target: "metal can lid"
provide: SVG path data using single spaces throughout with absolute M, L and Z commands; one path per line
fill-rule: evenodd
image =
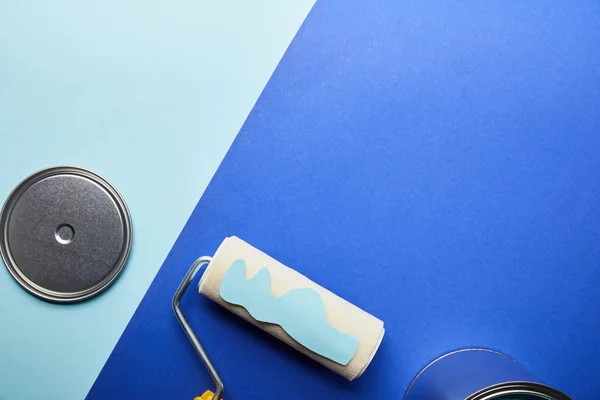
M 69 303 L 85 300 L 100 293 L 113 283 L 123 269 L 130 252 L 132 237 L 132 226 L 129 211 L 121 196 L 111 184 L 99 175 L 81 168 L 65 166 L 45 169 L 30 176 L 20 183 L 9 196 L 0 213 L 0 253 L 9 272 L 25 290 L 44 300 L 60 303 Z

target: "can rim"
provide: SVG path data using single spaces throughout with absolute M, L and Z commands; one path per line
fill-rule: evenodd
M 469 396 L 464 400 L 494 400 L 499 395 L 523 393 L 528 394 L 542 395 L 549 400 L 572 400 L 570 397 L 554 388 L 538 383 L 522 381 L 505 382 L 484 388 Z M 483 348 L 463 348 L 446 353 L 438 357 L 429 363 L 422 369 L 419 372 L 411 382 L 406 391 L 403 399 L 407 400 L 410 391 L 421 375 L 430 367 L 442 359 L 455 354 L 470 351 L 482 351 L 496 354 L 504 357 L 520 365 L 523 365 L 513 358 L 503 353 L 494 350 Z
M 131 251 L 132 239 L 132 226 L 130 212 L 122 196 L 113 185 L 100 175 L 87 169 L 74 166 L 55 166 L 40 170 L 23 179 L 10 193 L 0 211 L 0 256 L 9 272 L 22 288 L 31 294 L 43 300 L 56 303 L 72 303 L 82 301 L 97 295 L 104 291 L 117 279 L 124 267 Z M 92 287 L 76 292 L 59 292 L 42 287 L 31 280 L 22 272 L 12 256 L 8 239 L 8 224 L 14 207 L 22 195 L 33 185 L 42 180 L 55 175 L 74 175 L 88 179 L 102 187 L 109 195 L 118 207 L 124 230 L 123 248 L 110 274 L 104 279 Z
M 469 351 L 483 351 L 497 354 L 507 358 L 521 365 L 518 361 L 504 354 L 490 349 L 482 348 L 463 348 L 446 353 L 436 358 L 419 371 L 419 372 L 411 382 L 406 391 L 403 399 L 406 400 L 408 397 L 410 391 L 414 385 L 420 377 L 426 370 L 437 362 L 449 356 L 459 353 Z
M 498 396 L 517 394 L 528 394 L 540 396 L 547 400 L 572 400 L 569 396 L 553 388 L 543 384 L 533 382 L 521 381 L 513 382 L 502 383 L 485 388 L 470 396 L 466 400 L 491 400 L 498 399 Z

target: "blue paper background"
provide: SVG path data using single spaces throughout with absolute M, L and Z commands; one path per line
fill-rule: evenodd
M 599 328 L 600 240 L 600 5 L 594 1 L 533 1 L 448 2 L 414 1 L 319 1 L 289 49 L 180 236 L 91 391 L 88 399 L 163 398 L 191 398 L 213 385 L 172 314 L 170 299 L 189 265 L 200 255 L 212 253 L 224 237 L 235 234 L 386 322 L 386 336 L 371 366 L 360 379 L 350 384 L 190 290 L 183 299 L 184 310 L 224 379 L 227 399 L 255 398 L 400 399 L 415 374 L 433 358 L 457 348 L 479 346 L 500 350 L 520 360 L 527 368 L 577 399 L 594 399 L 600 389 L 597 373 L 600 366 Z

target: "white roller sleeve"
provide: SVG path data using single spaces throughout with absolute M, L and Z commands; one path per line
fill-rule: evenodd
M 350 380 L 357 378 L 363 373 L 373 358 L 380 344 L 384 334 L 383 322 L 375 317 L 320 286 L 301 274 L 286 266 L 245 242 L 236 237 L 230 237 L 225 239 L 218 249 L 203 275 L 199 285 L 199 292 L 205 296 L 286 343 L 335 372 Z M 302 288 L 312 288 L 321 296 L 329 323 L 340 332 L 357 335 L 359 342 L 357 352 L 350 362 L 344 366 L 311 351 L 294 340 L 278 325 L 256 321 L 243 307 L 227 303 L 221 297 L 219 293 L 220 286 L 225 274 L 235 260 L 243 259 L 246 264 L 246 279 L 252 278 L 261 268 L 268 268 L 271 276 L 271 290 L 274 297 L 279 297 L 293 289 Z

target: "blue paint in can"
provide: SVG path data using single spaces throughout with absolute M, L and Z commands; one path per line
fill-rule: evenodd
M 572 400 L 568 396 L 548 385 L 531 373 L 515 360 L 501 353 L 485 349 L 464 349 L 447 354 L 437 359 L 424 368 L 413 381 L 407 390 L 404 400 Z

